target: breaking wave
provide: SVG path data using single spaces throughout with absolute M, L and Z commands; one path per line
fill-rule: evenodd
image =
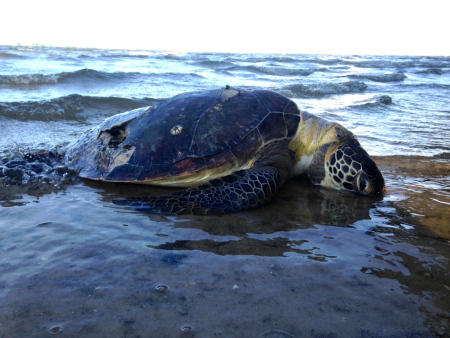
M 273 67 L 255 66 L 252 65 L 248 66 L 235 66 L 224 69 L 229 72 L 238 71 L 243 71 L 258 74 L 268 75 L 283 76 L 308 76 L 314 73 L 317 69 L 300 69 L 281 67 Z
M 0 116 L 14 119 L 22 121 L 27 121 L 31 120 L 38 121 L 79 120 L 85 120 L 91 116 L 103 112 L 108 112 L 108 115 L 112 115 L 141 107 L 159 104 L 160 100 L 150 98 L 134 99 L 114 97 L 96 97 L 74 94 L 47 100 L 20 102 L 4 102 L 0 103 Z
M 376 82 L 398 82 L 402 81 L 407 77 L 404 73 L 400 71 L 396 71 L 396 72 L 381 74 L 353 74 L 348 76 L 348 77 L 360 79 L 365 79 Z
M 17 59 L 24 58 L 23 56 L 13 53 L 4 52 L 0 52 L 0 59 Z
M 41 74 L 24 74 L 22 75 L 0 75 L 0 84 L 7 85 L 24 85 L 47 84 L 54 84 L 58 82 L 62 74 L 51 74 L 47 75 Z
M 156 73 L 122 72 L 112 72 L 112 73 L 86 68 L 72 72 L 64 72 L 52 74 L 31 74 L 9 75 L 0 75 L 0 85 L 18 86 L 23 85 L 40 85 L 57 84 L 72 81 L 84 81 L 88 80 L 109 82 L 114 81 L 129 81 L 138 80 L 147 77 L 167 77 L 171 78 L 184 77 L 191 77 L 202 78 L 202 76 L 194 73 Z
M 442 75 L 450 72 L 450 70 L 446 70 L 441 68 L 429 68 L 427 69 L 421 70 L 416 72 L 416 74 L 425 74 L 438 75 Z
M 341 83 L 317 83 L 304 85 L 302 84 L 297 84 L 284 87 L 282 90 L 285 94 L 295 97 L 314 96 L 324 96 L 329 95 L 351 93 L 364 91 L 368 87 L 364 82 L 356 81 L 348 81 Z

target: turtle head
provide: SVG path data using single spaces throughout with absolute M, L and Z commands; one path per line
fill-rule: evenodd
M 367 196 L 378 196 L 382 195 L 385 189 L 385 183 L 382 175 L 376 165 L 365 150 L 361 146 L 355 138 L 348 138 L 343 142 L 337 142 L 329 145 L 325 157 L 325 177 L 319 184 L 340 190 L 344 190 Z
M 360 195 L 373 196 L 381 196 L 385 189 L 385 183 L 382 175 L 376 165 L 351 132 L 344 127 L 336 123 L 331 123 L 302 111 L 300 125 L 295 136 L 291 141 L 289 147 L 295 154 L 295 162 L 292 175 L 301 174 L 306 172 L 312 183 L 338 190 L 353 192 Z

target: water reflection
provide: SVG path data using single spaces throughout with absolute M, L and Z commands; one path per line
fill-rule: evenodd
M 262 240 L 258 239 L 244 237 L 238 240 L 220 242 L 208 239 L 198 240 L 177 240 L 159 245 L 147 245 L 149 248 L 165 250 L 200 250 L 204 252 L 209 252 L 221 255 L 248 255 L 269 256 L 273 257 L 278 256 L 283 256 L 287 252 L 294 252 L 304 254 L 312 255 L 313 253 L 311 249 L 302 250 L 297 247 L 308 241 L 292 241 L 287 238 L 279 238 Z
M 27 205 L 2 209 L 2 219 L 5 224 L 20 224 L 4 228 L 4 280 L 11 281 L 7 308 L 27 313 L 40 313 L 43 308 L 36 305 L 29 312 L 28 304 L 40 304 L 43 293 L 50 292 L 56 296 L 46 298 L 46 304 L 54 299 L 52 306 L 59 311 L 61 298 L 71 318 L 84 318 L 85 314 L 74 314 L 74 310 L 89 300 L 91 309 L 102 309 L 111 319 L 115 309 L 127 308 L 130 298 L 138 315 L 126 318 L 123 325 L 129 331 L 131 321 L 157 324 L 163 317 L 176 324 L 177 333 L 185 325 L 206 332 L 202 321 L 193 318 L 213 319 L 220 316 L 205 317 L 204 310 L 216 306 L 217 313 L 236 314 L 229 322 L 234 323 L 245 314 L 254 315 L 246 322 L 257 323 L 260 332 L 277 332 L 278 328 L 302 336 L 297 324 L 301 312 L 310 333 L 321 328 L 319 336 L 346 327 L 353 330 L 349 336 L 430 336 L 449 335 L 450 252 L 448 243 L 423 227 L 405 210 L 398 207 L 398 199 L 388 196 L 381 200 L 365 199 L 314 187 L 303 181 L 290 181 L 272 204 L 247 212 L 221 216 L 169 216 L 144 214 L 109 203 L 113 198 L 138 194 L 167 193 L 167 189 L 122 185 L 80 184 L 70 188 L 65 192 L 34 201 L 26 199 Z M 57 323 L 66 332 L 72 328 L 59 319 L 48 326 L 47 331 Z M 326 315 L 326 324 L 315 326 L 313 319 Z M 153 319 L 148 317 L 150 307 L 159 314 Z M 32 327 L 37 325 L 29 317 L 23 317 Z M 270 315 L 274 318 L 270 324 L 262 321 Z M 349 320 L 344 325 L 341 319 L 344 315 Z M 209 330 L 204 336 L 214 336 Z M 387 319 L 385 314 L 396 314 Z
M 398 199 L 387 196 L 384 200 L 366 198 L 362 198 L 312 186 L 303 180 L 295 180 L 289 182 L 273 203 L 251 211 L 223 216 L 176 216 L 172 229 L 179 230 L 168 234 L 157 234 L 164 242 L 146 244 L 149 249 L 168 251 L 167 260 L 176 265 L 177 257 L 188 257 L 180 252 L 196 251 L 229 257 L 242 256 L 285 257 L 297 256 L 318 262 L 332 262 L 352 266 L 357 269 L 365 276 L 372 276 L 378 279 L 389 279 L 398 283 L 403 294 L 416 296 L 422 302 L 417 305 L 418 310 L 426 315 L 425 324 L 433 335 L 444 335 L 449 333 L 450 307 L 449 243 L 437 236 L 421 224 L 406 210 L 399 206 Z M 119 191 L 108 190 L 103 193 L 103 199 L 107 201 L 113 199 Z M 129 192 L 122 186 L 117 186 L 122 196 L 135 195 L 137 191 Z M 165 216 L 146 214 L 150 222 L 158 222 Z M 189 238 L 185 231 L 196 230 L 196 238 Z
M 361 198 L 354 195 L 316 187 L 303 180 L 291 180 L 272 203 L 250 211 L 220 216 L 197 216 L 193 215 L 183 216 L 166 216 L 146 214 L 152 222 L 158 222 L 163 218 L 177 218 L 173 226 L 178 229 L 190 229 L 201 230 L 205 235 L 201 238 L 192 239 L 167 237 L 165 243 L 155 245 L 149 243 L 148 248 L 168 250 L 199 250 L 220 255 L 235 255 L 282 256 L 289 252 L 293 252 L 308 255 L 318 260 L 325 260 L 326 255 L 317 256 L 312 252 L 318 248 L 302 246 L 309 241 L 302 239 L 295 239 L 302 235 L 297 232 L 301 229 L 310 229 L 321 225 L 341 227 L 352 227 L 355 222 L 370 219 L 370 211 L 379 200 L 371 198 Z M 145 187 L 139 191 L 129 191 L 130 187 L 126 185 L 107 186 L 101 191 L 104 200 L 108 202 L 118 196 L 133 196 L 149 194 L 167 193 L 167 189 L 149 189 Z
M 450 213 L 450 153 L 445 153 L 431 158 L 427 157 L 413 156 L 399 156 L 379 157 L 375 159 L 384 175 L 387 183 L 387 188 L 389 195 L 398 195 L 401 197 L 396 204 L 403 209 L 402 213 L 406 213 L 412 216 L 417 221 L 423 224 L 443 238 L 450 240 L 450 229 L 449 225 Z
M 374 275 L 378 278 L 397 281 L 404 294 L 417 296 L 423 302 L 418 305 L 418 310 L 426 315 L 425 325 L 429 328 L 431 333 L 436 336 L 448 336 L 450 332 L 450 249 L 450 245 L 448 241 L 436 235 L 420 223 L 400 206 L 395 203 L 387 201 L 377 208 L 372 215 L 373 227 L 367 232 L 375 241 L 374 251 L 369 259 L 360 271 L 364 274 Z
M 402 251 L 395 249 L 399 248 L 394 246 L 391 250 L 379 248 L 381 255 L 374 255 L 374 258 L 387 264 L 387 267 L 373 266 L 365 266 L 361 268 L 361 272 L 365 274 L 370 274 L 382 279 L 390 279 L 398 282 L 404 294 L 416 296 L 423 302 L 419 303 L 418 310 L 426 315 L 425 324 L 433 335 L 438 336 L 448 336 L 450 332 L 450 276 L 448 272 L 450 268 L 448 257 L 449 247 L 445 242 L 437 243 L 433 243 L 433 249 L 429 242 L 422 237 L 418 236 L 413 240 L 410 236 L 407 241 L 415 244 L 415 248 L 419 248 L 419 253 L 412 249 Z M 442 256 L 447 250 L 447 257 Z M 440 246 L 443 251 L 435 249 Z M 399 238 L 395 238 L 395 241 L 399 242 Z M 388 243 L 391 247 L 393 243 Z M 409 250 L 413 251 L 408 254 Z

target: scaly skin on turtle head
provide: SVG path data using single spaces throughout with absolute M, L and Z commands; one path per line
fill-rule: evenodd
M 297 133 L 290 144 L 290 149 L 295 152 L 296 163 L 293 170 L 294 175 L 305 171 L 313 183 L 334 189 L 348 191 L 367 196 L 379 196 L 385 191 L 385 183 L 383 177 L 376 165 L 351 132 L 339 124 L 326 121 L 302 111 L 302 119 Z
M 332 187 L 339 190 L 344 190 L 367 196 L 381 196 L 385 190 L 385 183 L 382 175 L 368 154 L 361 146 L 357 140 L 353 138 L 348 138 L 341 142 L 337 142 L 330 145 L 325 156 L 325 176 L 320 185 Z

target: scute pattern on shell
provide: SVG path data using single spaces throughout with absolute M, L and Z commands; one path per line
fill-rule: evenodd
M 147 181 L 199 172 L 204 169 L 212 170 L 221 166 L 238 167 L 250 160 L 264 144 L 274 139 L 285 138 L 292 138 L 296 131 L 300 120 L 298 107 L 291 100 L 274 92 L 261 90 L 237 92 L 233 95 L 221 95 L 225 90 L 215 90 L 180 95 L 166 101 L 154 109 L 138 116 L 127 124 L 127 138 L 123 141 L 123 145 L 114 143 L 114 147 L 120 148 L 125 145 L 134 149 L 127 162 L 116 166 L 110 166 L 114 162 L 107 158 L 103 159 L 97 155 L 97 163 L 93 164 L 88 174 L 88 178 L 95 179 L 96 174 L 99 179 L 115 181 Z M 174 132 L 174 126 L 181 126 L 181 132 Z

